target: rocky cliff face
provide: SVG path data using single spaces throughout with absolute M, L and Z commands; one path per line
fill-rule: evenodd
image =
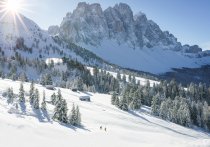
M 63 21 L 60 26 L 59 31 L 60 38 L 77 43 L 83 43 L 95 46 L 100 46 L 100 44 L 104 39 L 113 40 L 120 44 L 127 44 L 129 47 L 134 49 L 139 48 L 150 48 L 154 47 L 159 46 L 177 51 L 183 50 L 181 43 L 177 42 L 177 39 L 171 34 L 167 31 L 162 31 L 158 25 L 154 22 L 152 20 L 148 20 L 145 14 L 139 13 L 134 15 L 132 10 L 128 5 L 123 3 L 117 4 L 113 7 L 109 7 L 103 11 L 100 4 L 88 4 L 84 2 L 78 4 L 77 8 L 71 13 L 67 13 L 66 17 L 64 17 Z M 52 27 L 49 28 L 49 33 L 53 35 L 57 32 L 57 28 L 52 31 Z M 189 46 L 188 48 L 185 50 L 189 50 Z
M 148 20 L 145 14 L 141 12 L 134 14 L 130 7 L 127 4 L 121 3 L 103 10 L 99 4 L 88 4 L 84 2 L 78 4 L 77 8 L 72 12 L 67 14 L 64 18 L 59 28 L 53 27 L 49 28 L 49 33 L 59 31 L 58 36 L 61 40 L 74 43 L 86 48 L 100 57 L 111 63 L 127 68 L 144 71 L 157 74 L 163 73 L 170 71 L 174 68 L 180 68 L 185 67 L 192 68 L 196 68 L 210 63 L 209 52 L 202 52 L 202 49 L 196 45 L 192 46 L 186 45 L 182 45 L 175 36 L 167 31 L 162 31 L 158 25 L 153 20 Z

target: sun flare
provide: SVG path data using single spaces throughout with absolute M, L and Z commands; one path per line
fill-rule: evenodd
M 0 22 L 10 22 L 14 24 L 15 28 L 17 27 L 17 29 L 18 29 L 17 25 L 21 25 L 23 26 L 26 31 L 27 29 L 27 28 L 23 20 L 23 15 L 21 13 L 25 12 L 29 12 L 28 9 L 25 9 L 29 6 L 26 2 L 26 0 L 0 0 Z M 20 30 L 16 30 L 18 31 Z
M 21 8 L 21 1 L 19 0 L 7 0 L 5 4 L 5 8 L 9 11 L 14 13 L 18 13 Z

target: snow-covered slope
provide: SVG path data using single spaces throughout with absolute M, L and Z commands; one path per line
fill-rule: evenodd
M 149 72 L 156 74 L 164 73 L 171 70 L 174 68 L 180 68 L 185 67 L 192 68 L 199 67 L 202 65 L 210 64 L 209 53 L 206 57 L 198 45 L 191 46 L 187 45 L 182 45 L 173 34 L 171 34 L 167 31 L 162 31 L 156 23 L 147 19 L 146 15 L 142 13 L 134 14 L 131 9 L 127 4 L 121 3 L 103 10 L 99 4 L 90 4 L 83 2 L 78 4 L 77 8 L 71 13 L 67 13 L 62 22 L 58 31 L 58 26 L 49 28 L 49 33 L 55 34 L 59 34 L 59 37 L 66 41 L 76 43 L 97 54 L 97 55 L 110 62 L 121 66 L 127 68 Z
M 99 60 L 99 58 L 96 59 L 97 56 L 93 57 L 88 57 L 89 60 L 85 59 L 87 55 L 86 56 L 81 54 L 75 53 L 73 47 L 67 47 L 67 44 L 65 44 L 61 42 L 56 42 L 54 38 L 48 34 L 48 32 L 41 29 L 36 23 L 31 20 L 20 14 L 14 17 L 14 16 L 9 13 L 7 15 L 3 17 L 0 21 L 0 47 L 4 52 L 4 56 L 9 57 L 14 56 L 16 52 L 20 53 L 22 57 L 33 59 L 40 58 L 44 59 L 49 58 L 61 58 L 65 56 L 66 57 L 73 59 L 77 59 L 77 61 L 79 61 L 84 64 L 101 65 L 103 64 L 103 60 Z
M 199 66 L 210 64 L 210 56 L 207 56 L 200 58 L 195 57 L 195 55 L 191 53 L 185 53 L 177 52 L 159 47 L 138 49 L 132 50 L 134 49 L 129 48 L 126 44 L 122 44 L 120 45 L 115 42 L 111 40 L 106 40 L 101 43 L 101 46 L 97 47 L 98 46 L 93 46 L 82 43 L 80 45 L 88 49 L 107 61 L 123 67 L 138 70 L 152 73 L 157 74 L 164 73 L 173 69 L 171 68 L 181 68 L 183 67 L 194 68 L 201 67 Z
M 26 147 L 49 146 L 53 147 L 60 146 L 65 147 L 69 146 L 80 147 L 84 146 L 89 147 L 114 147 L 118 146 L 125 147 L 131 146 L 136 147 L 142 146 L 149 147 L 159 146 L 164 147 L 208 147 L 210 146 L 210 135 L 199 130 L 195 130 L 183 127 L 157 118 L 150 116 L 148 107 L 143 107 L 141 111 L 137 112 L 130 112 L 130 113 L 119 110 L 110 104 L 110 95 L 87 93 L 75 93 L 68 89 L 60 89 L 63 96 L 67 101 L 69 108 L 71 108 L 73 102 L 74 104 L 79 105 L 82 116 L 82 120 L 83 128 L 76 128 L 59 124 L 49 119 L 53 112 L 53 106 L 47 103 L 48 114 L 44 114 L 40 111 L 35 111 L 31 110 L 30 105 L 26 101 L 26 108 L 24 112 L 20 107 L 17 111 L 12 106 L 8 106 L 5 99 L 0 96 L 0 126 L 1 134 L 0 132 L 1 146 L 9 147 L 18 146 Z M 0 79 L 0 95 L 5 91 L 7 87 L 13 87 L 15 93 L 18 94 L 19 84 L 21 83 L 8 80 L 4 80 Z M 91 102 L 82 102 L 77 98 L 81 95 L 91 95 Z M 43 87 L 39 85 L 36 85 L 40 92 L 44 90 L 46 91 L 47 100 L 54 91 L 47 90 Z M 24 87 L 27 93 L 29 89 L 29 83 L 24 83 Z M 106 127 L 108 131 L 101 130 L 98 128 L 101 126 Z

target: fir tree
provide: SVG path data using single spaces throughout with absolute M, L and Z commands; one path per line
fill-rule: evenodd
M 119 97 L 116 97 L 115 102 L 115 106 L 119 107 L 120 106 Z
M 129 73 L 129 75 L 128 79 L 130 83 L 132 81 L 132 77 Z
M 59 113 L 60 113 L 59 119 L 58 119 L 60 122 L 67 123 L 68 121 L 67 113 L 68 111 L 66 100 L 62 99 L 61 100 L 61 109 Z
M 131 102 L 129 105 L 129 108 L 132 110 L 137 110 L 141 108 L 141 98 L 139 96 L 137 91 L 135 92 L 134 92 L 132 101 Z
M 55 107 L 53 117 L 54 120 L 58 120 L 59 122 L 66 123 L 68 122 L 67 112 L 68 110 L 66 100 L 65 100 L 61 98 L 59 99 L 58 100 Z
M 59 89 L 57 94 L 55 104 L 56 104 L 63 99 L 61 92 L 61 90 Z
M 117 97 L 116 92 L 114 92 L 111 98 L 111 104 L 114 105 L 115 105 L 116 97 Z
M 22 104 L 22 102 L 25 103 L 25 99 L 24 90 L 23 83 L 21 82 L 19 90 L 19 100 Z
M 81 116 L 79 108 L 79 106 L 77 106 L 76 109 L 76 123 L 77 125 L 81 125 Z
M 202 117 L 203 126 L 206 130 L 207 128 L 207 124 L 209 120 L 208 117 L 210 116 L 209 113 L 209 108 L 207 102 L 205 101 L 203 106 Z
M 126 77 L 127 76 L 123 75 L 123 80 L 122 78 L 123 83 L 126 83 Z
M 158 115 L 159 113 L 159 108 L 158 99 L 158 95 L 154 96 L 153 96 L 151 108 L 153 109 L 151 109 L 152 111 L 153 116 L 154 115 Z
M 120 107 L 120 109 L 125 110 L 123 111 L 128 111 L 128 106 L 125 94 L 120 101 L 120 105 L 119 103 Z
M 69 117 L 69 122 L 70 124 L 75 126 L 76 124 L 77 126 L 76 122 L 77 124 L 77 120 L 76 111 L 74 103 L 71 110 L 71 113 Z
M 34 94 L 35 96 L 34 91 L 34 83 L 33 80 L 30 86 L 29 97 L 30 104 L 32 105 L 34 101 Z
M 52 96 L 51 94 L 51 102 L 54 106 L 56 104 L 57 98 L 56 94 L 54 92 Z
M 41 105 L 41 109 L 45 111 L 46 111 L 46 98 L 45 91 L 43 91 L 43 99 Z
M 12 104 L 14 101 L 14 95 L 13 88 L 8 88 L 7 93 L 7 97 L 8 99 L 7 100 L 8 104 Z
M 119 72 L 117 72 L 117 78 L 120 82 L 121 80 L 121 76 Z
M 167 119 L 167 112 L 168 110 L 167 105 L 165 101 L 163 101 L 160 106 L 160 113 L 159 114 L 161 118 L 166 119 Z
M 53 84 L 51 75 L 49 74 L 48 73 L 45 77 L 45 85 L 52 85 Z
M 36 89 L 34 94 L 33 105 L 34 110 L 35 109 L 39 109 L 40 108 L 39 105 L 39 98 L 40 98 L 38 89 Z

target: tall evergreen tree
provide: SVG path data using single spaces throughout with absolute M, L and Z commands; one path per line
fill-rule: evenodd
M 46 98 L 45 91 L 43 91 L 43 99 L 41 105 L 41 109 L 45 111 L 46 111 Z
M 115 101 L 117 96 L 116 93 L 117 92 L 114 92 L 111 98 L 111 104 L 114 105 L 115 105 Z
M 117 96 L 115 100 L 115 105 L 116 107 L 120 107 L 119 97 Z
M 67 113 L 68 109 L 67 105 L 66 100 L 63 99 L 61 94 L 60 91 L 59 89 L 58 94 L 57 99 L 58 97 L 55 107 L 53 117 L 54 120 L 58 120 L 58 121 L 63 123 L 67 123 L 68 121 Z
M 79 108 L 79 106 L 77 106 L 76 109 L 76 123 L 77 125 L 81 125 L 81 114 Z
M 120 109 L 125 110 L 123 111 L 128 111 L 128 105 L 125 94 L 121 99 L 120 102 L 119 106 L 120 104 Z
M 30 104 L 32 105 L 34 101 L 34 95 L 35 97 L 34 90 L 35 90 L 34 85 L 34 83 L 33 80 L 30 86 L 29 97 Z
M 207 125 L 209 120 L 210 113 L 209 115 L 209 107 L 206 101 L 205 101 L 203 106 L 203 110 L 202 113 L 203 111 L 202 116 L 203 127 L 206 129 L 207 129 Z
M 76 111 L 74 103 L 71 110 L 71 113 L 69 117 L 69 122 L 70 124 L 76 126 L 74 125 L 78 125 L 76 124 L 77 120 Z
M 55 105 L 57 101 L 57 97 L 55 93 L 54 92 L 51 96 L 51 102 L 54 106 Z
M 138 91 L 135 91 L 133 95 L 133 97 L 131 103 L 129 104 L 129 108 L 133 110 L 137 110 L 141 108 L 141 97 L 139 95 Z
M 12 104 L 14 101 L 15 96 L 14 95 L 13 88 L 8 88 L 7 91 L 7 97 L 8 99 L 7 100 L 8 104 Z
M 23 83 L 21 82 L 19 90 L 19 100 L 22 104 L 22 102 L 25 103 L 25 97 L 24 93 L 25 91 L 24 90 Z
M 59 113 L 60 113 L 59 119 L 57 119 L 61 122 L 66 123 L 68 122 L 68 116 L 67 115 L 68 109 L 66 101 L 67 100 L 61 99 L 61 108 Z
M 121 76 L 119 72 L 117 72 L 117 78 L 120 82 L 121 80 Z
M 63 98 L 61 92 L 61 90 L 59 89 L 57 94 L 55 104 L 56 104 L 62 100 Z
M 122 79 L 123 83 L 126 83 L 126 76 L 124 74 Z
M 159 113 L 159 109 L 158 96 L 160 95 L 155 95 L 157 96 L 153 96 L 151 108 L 152 110 L 152 114 L 157 116 Z
M 34 94 L 33 105 L 34 110 L 35 109 L 39 109 L 40 108 L 39 105 L 39 98 L 40 98 L 38 89 L 36 89 Z

